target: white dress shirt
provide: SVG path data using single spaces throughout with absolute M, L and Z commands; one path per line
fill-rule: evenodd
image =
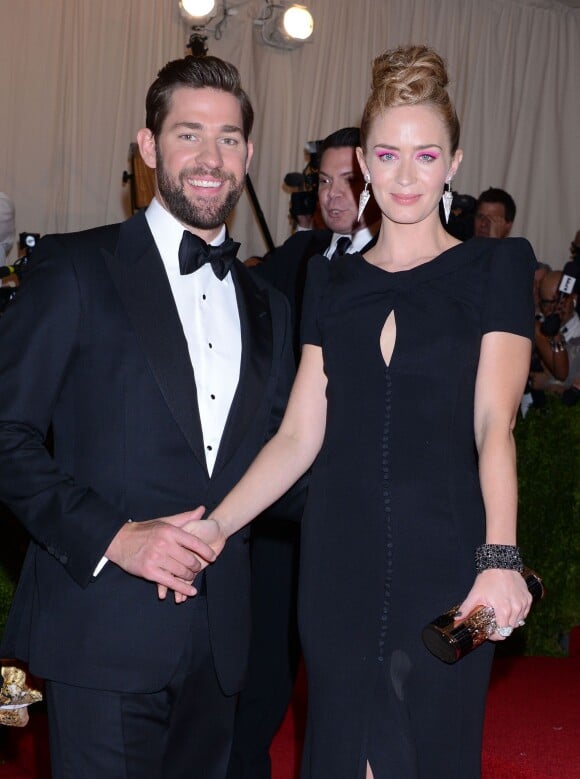
M 211 476 L 228 415 L 239 380 L 241 357 L 241 330 L 235 289 L 231 271 L 222 281 L 216 277 L 209 262 L 193 273 L 180 275 L 178 252 L 184 228 L 155 198 L 146 211 L 146 218 L 165 267 L 186 339 L 194 372 L 207 468 Z M 226 230 L 224 225 L 212 245 L 220 245 L 226 239 Z
M 330 243 L 323 255 L 330 259 L 335 251 L 339 239 L 343 237 L 350 237 L 352 242 L 345 253 L 353 253 L 361 251 L 373 237 L 374 234 L 367 226 L 352 235 L 346 234 L 333 233 Z

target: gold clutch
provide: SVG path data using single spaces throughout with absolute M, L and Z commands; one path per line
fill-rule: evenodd
M 422 629 L 422 640 L 431 653 L 444 662 L 451 664 L 456 662 L 483 643 L 497 628 L 494 611 L 491 607 L 480 606 L 475 609 L 461 622 L 455 622 L 459 606 L 455 606 L 435 619 Z M 544 596 L 545 590 L 542 580 L 533 570 L 525 568 L 522 573 L 534 603 L 540 600 Z

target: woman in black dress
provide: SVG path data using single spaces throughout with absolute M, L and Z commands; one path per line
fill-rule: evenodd
M 303 520 L 300 595 L 300 623 L 309 684 L 309 713 L 302 775 L 304 779 L 444 779 L 479 776 L 483 714 L 493 648 L 490 642 L 454 665 L 446 665 L 429 653 L 420 639 L 422 626 L 457 602 L 465 615 L 480 604 L 492 607 L 503 635 L 522 623 L 532 602 L 522 579 L 516 540 L 517 489 L 513 427 L 528 371 L 533 330 L 532 280 L 535 261 L 529 244 L 521 239 L 477 239 L 461 244 L 441 227 L 438 202 L 461 162 L 458 121 L 446 90 L 447 76 L 441 57 L 423 46 L 410 46 L 385 53 L 374 62 L 372 91 L 363 116 L 359 162 L 383 215 L 378 243 L 365 255 L 347 255 L 331 263 L 322 256 L 311 261 L 303 318 L 304 352 L 283 425 L 232 493 L 194 531 L 219 550 L 225 539 L 280 495 L 314 462 L 307 509 Z

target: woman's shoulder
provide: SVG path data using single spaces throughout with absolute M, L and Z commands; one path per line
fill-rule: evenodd
M 467 250 L 480 257 L 486 261 L 492 263 L 496 263 L 506 261 L 535 267 L 538 264 L 532 247 L 528 240 L 522 237 L 511 237 L 507 238 L 473 238 L 461 245 Z

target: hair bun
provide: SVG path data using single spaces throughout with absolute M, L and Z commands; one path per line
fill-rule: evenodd
M 449 82 L 446 68 L 442 59 L 434 50 L 422 45 L 405 46 L 385 52 L 374 60 L 372 74 L 372 91 L 389 93 L 392 104 L 410 104 L 431 99 L 442 90 L 445 90 Z

